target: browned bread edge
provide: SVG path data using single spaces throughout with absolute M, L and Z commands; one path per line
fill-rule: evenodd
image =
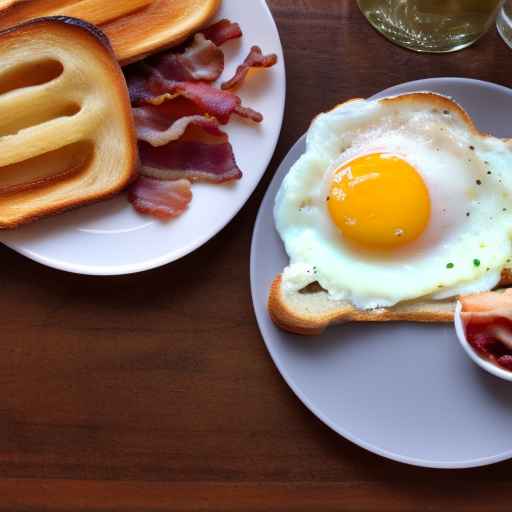
M 268 311 L 274 323 L 284 330 L 301 335 L 317 335 L 324 331 L 329 325 L 348 322 L 373 322 L 404 321 L 428 323 L 443 323 L 453 321 L 453 315 L 455 307 L 455 300 L 404 303 L 390 308 L 383 308 L 372 310 L 358 310 L 349 303 L 341 301 L 331 302 L 336 306 L 327 311 L 309 312 L 306 303 L 316 294 L 323 295 L 322 300 L 327 297 L 327 292 L 322 290 L 311 294 L 303 294 L 301 299 L 306 306 L 301 310 L 293 305 L 290 299 L 290 293 L 284 291 L 282 284 L 282 277 L 280 273 L 274 280 L 271 286 L 268 299 Z M 302 292 L 292 292 L 296 299 Z

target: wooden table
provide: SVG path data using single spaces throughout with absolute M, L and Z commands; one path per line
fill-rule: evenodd
M 48 269 L 1 247 L 0 337 L 2 349 L 0 366 L 0 511 L 46 510 L 139 511 L 305 511 L 328 510 L 361 511 L 456 510 L 511 511 L 512 463 L 465 471 L 434 471 L 399 465 L 363 451 L 333 433 L 302 406 L 279 376 L 260 338 L 252 310 L 249 285 L 249 253 L 252 228 L 262 196 L 281 159 L 316 113 L 352 96 L 367 96 L 399 82 L 435 76 L 468 76 L 512 86 L 512 53 L 493 31 L 469 50 L 446 56 L 419 55 L 393 46 L 375 33 L 361 16 L 353 0 L 270 0 L 285 48 L 288 77 L 287 109 L 281 140 L 265 179 L 235 221 L 206 246 L 181 261 L 141 275 L 115 278 L 80 277 Z

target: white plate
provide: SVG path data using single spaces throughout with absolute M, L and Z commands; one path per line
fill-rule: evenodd
M 228 18 L 241 24 L 244 35 L 241 41 L 231 41 L 223 46 L 226 57 L 226 68 L 223 77 L 230 77 L 247 54 L 252 45 L 259 45 L 265 53 L 276 53 L 280 61 L 273 68 L 251 76 L 238 92 L 244 104 L 263 113 L 265 121 L 259 126 L 235 119 L 226 127 L 237 161 L 244 174 L 243 178 L 235 184 L 224 186 L 201 184 L 192 186 L 194 197 L 188 211 L 178 219 L 165 223 L 137 214 L 123 195 L 109 201 L 70 212 L 26 226 L 14 231 L 0 233 L 0 241 L 22 254 L 45 265 L 70 272 L 98 275 L 117 275 L 143 271 L 169 263 L 195 250 L 214 236 L 232 219 L 246 202 L 263 175 L 273 154 L 280 132 L 284 110 L 286 83 L 283 53 L 277 28 L 265 0 L 225 0 L 217 18 Z
M 258 324 L 271 356 L 285 380 L 306 406 L 319 418 L 334 430 L 351 441 L 375 453 L 404 463 L 441 468 L 469 467 L 490 464 L 512 457 L 512 386 L 477 367 L 468 359 L 457 340 L 453 325 L 425 325 L 404 323 L 345 325 L 333 327 L 317 338 L 305 338 L 286 333 L 275 327 L 268 316 L 266 305 L 269 287 L 274 277 L 289 262 L 274 226 L 272 212 L 275 195 L 285 174 L 305 149 L 303 138 L 292 149 L 282 164 L 270 186 L 258 215 L 253 238 L 251 257 L 251 287 Z M 511 136 L 512 90 L 492 84 L 473 80 L 447 78 L 427 80 L 400 85 L 380 93 L 378 97 L 417 90 L 431 90 L 453 96 L 474 118 L 478 127 L 502 137 Z

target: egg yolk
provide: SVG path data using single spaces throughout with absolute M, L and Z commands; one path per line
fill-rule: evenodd
M 429 192 L 423 180 L 414 167 L 398 156 L 382 153 L 375 153 L 358 157 L 338 169 L 334 174 L 327 199 L 328 210 L 333 221 L 344 237 L 353 242 L 370 249 L 393 249 L 416 240 L 425 230 L 429 221 L 431 210 Z

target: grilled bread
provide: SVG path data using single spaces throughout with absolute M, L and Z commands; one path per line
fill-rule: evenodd
M 330 299 L 326 291 L 316 286 L 312 286 L 300 291 L 288 291 L 282 284 L 281 275 L 278 275 L 272 284 L 268 301 L 268 311 L 274 323 L 283 329 L 290 332 L 303 335 L 315 335 L 319 334 L 332 324 L 351 322 L 362 322 L 366 321 L 375 322 L 393 321 L 436 322 L 452 322 L 455 308 L 455 300 L 431 301 L 414 301 L 402 303 L 390 308 L 383 308 L 371 310 L 359 310 L 346 301 L 338 301 Z
M 34 18 L 58 15 L 77 17 L 99 26 L 109 38 L 119 61 L 124 64 L 138 60 L 159 49 L 175 45 L 183 41 L 210 20 L 219 8 L 221 0 L 4 0 L 0 0 L 0 29 L 5 29 Z
M 125 188 L 136 176 L 138 165 L 136 134 L 125 80 L 106 37 L 95 27 L 77 19 L 57 17 L 37 19 L 0 33 L 0 167 L 0 228 L 11 228 L 38 218 L 109 197 Z
M 401 303 L 393 307 L 370 310 L 358 310 L 348 302 L 342 301 L 336 301 L 329 298 L 327 292 L 317 285 L 312 285 L 301 291 L 288 291 L 282 285 L 282 279 L 280 273 L 272 283 L 268 300 L 268 311 L 274 322 L 283 329 L 297 334 L 308 335 L 318 335 L 330 325 L 348 322 L 368 322 L 407 321 L 427 323 L 437 323 L 452 322 L 456 303 L 456 299 L 430 301 L 420 300 Z M 502 272 L 499 288 L 512 286 L 512 272 L 509 268 Z

